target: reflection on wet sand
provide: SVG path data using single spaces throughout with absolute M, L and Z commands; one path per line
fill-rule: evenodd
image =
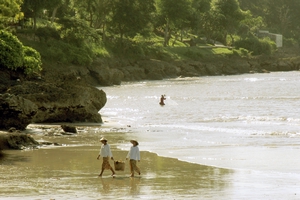
M 99 150 L 98 146 L 84 146 L 82 147 L 64 147 L 48 149 L 43 149 L 27 151 L 5 151 L 8 155 L 0 163 L 0 174 L 1 180 L 0 189 L 1 197 L 9 199 L 13 197 L 15 199 L 49 198 L 64 199 L 95 199 L 103 197 L 130 199 L 134 197 L 153 199 L 159 198 L 166 195 L 175 199 L 181 199 L 186 197 L 196 199 L 200 196 L 209 196 L 216 191 L 220 194 L 225 191 L 227 179 L 226 176 L 230 175 L 233 171 L 183 162 L 175 159 L 160 157 L 152 153 L 146 152 L 141 152 L 142 160 L 139 164 L 142 171 L 142 175 L 133 178 L 129 178 L 129 165 L 126 163 L 125 171 L 117 171 L 116 178 L 110 177 L 110 171 L 105 171 L 102 178 L 97 176 L 101 166 L 101 162 L 96 159 L 97 154 Z M 115 158 L 125 158 L 127 153 L 113 148 L 112 149 Z

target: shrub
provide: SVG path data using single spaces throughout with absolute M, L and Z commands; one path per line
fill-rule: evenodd
M 17 37 L 8 32 L 4 31 L 0 31 L 0 65 L 8 68 L 14 70 L 22 66 L 24 54 L 23 53 L 23 46 L 21 42 L 17 39 Z
M 283 41 L 283 43 L 285 47 L 297 47 L 298 45 L 298 43 L 295 39 L 291 38 L 285 38 L 284 36 Z
M 276 44 L 268 38 L 258 39 L 260 38 L 254 37 L 249 37 L 236 41 L 235 44 L 236 48 L 243 48 L 253 52 L 253 55 L 260 55 L 262 54 L 271 55 L 276 48 Z
M 77 65 L 89 65 L 91 64 L 93 60 L 90 56 L 88 52 L 84 49 L 77 48 L 73 48 L 69 53 L 68 57 L 70 57 L 70 62 Z
M 4 31 L 0 31 L 0 66 L 5 67 L 6 67 L 12 70 L 16 70 L 18 68 L 23 68 L 25 73 L 28 74 L 42 70 L 41 69 L 41 57 L 39 53 L 34 49 L 30 47 L 25 46 L 19 41 L 17 37 L 8 32 Z
M 251 54 L 247 49 L 241 48 L 237 48 L 239 49 L 232 49 L 232 54 L 233 56 L 246 57 L 250 56 Z
M 60 39 L 60 35 L 58 31 L 54 28 L 50 27 L 40 27 L 35 31 L 35 35 L 40 38 L 39 39 L 41 42 L 42 40 L 46 42 L 51 38 L 56 39 L 56 40 Z
M 194 60 L 198 60 L 204 57 L 203 56 L 201 53 L 202 52 L 198 52 L 194 50 L 193 50 L 190 48 L 188 48 L 186 52 L 183 53 L 183 55 L 189 58 Z
M 92 58 L 94 54 L 87 46 L 84 46 L 80 48 L 71 44 L 69 44 L 63 41 L 55 41 L 55 40 L 51 42 L 51 46 L 49 46 L 46 53 L 48 55 L 44 55 L 44 57 L 53 61 L 60 62 L 65 64 L 72 63 L 78 65 L 88 65 L 92 63 Z
M 24 70 L 26 74 L 30 74 L 36 72 L 41 71 L 41 64 L 42 66 L 41 58 L 40 54 L 34 49 L 30 47 L 26 46 L 24 46 L 24 62 L 23 64 Z

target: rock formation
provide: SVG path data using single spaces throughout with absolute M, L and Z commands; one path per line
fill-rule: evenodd
M 12 132 L 14 133 L 7 133 L 1 132 L 0 135 L 0 149 L 4 150 L 7 149 L 15 149 L 19 150 L 27 148 L 35 148 L 40 145 L 39 144 L 36 140 L 34 140 L 31 136 L 24 133 Z
M 101 123 L 102 119 L 99 111 L 105 104 L 107 100 L 105 92 L 78 80 L 63 80 L 58 78 L 51 81 L 44 79 L 29 80 L 20 73 L 11 72 L 8 70 L 2 69 L 0 76 L 0 129 L 5 129 L 7 130 L 12 127 L 23 131 L 29 123 L 62 122 L 92 122 Z
M 38 106 L 29 100 L 12 94 L 0 94 L 0 129 L 9 129 L 13 127 L 20 130 L 24 130 L 31 121 L 36 114 L 38 110 Z
M 75 126 L 65 125 L 61 125 L 61 127 L 64 131 L 65 132 L 73 133 L 77 133 L 77 128 Z
M 103 91 L 93 87 L 85 85 L 81 85 L 68 82 L 64 83 L 52 83 L 26 82 L 26 81 L 21 84 L 11 87 L 9 92 L 13 94 L 17 94 L 20 96 L 33 102 L 38 106 L 38 110 L 32 121 L 36 123 L 49 122 L 102 122 L 101 115 L 97 112 L 104 106 L 106 102 L 106 95 Z

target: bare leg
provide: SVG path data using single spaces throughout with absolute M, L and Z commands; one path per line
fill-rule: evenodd
M 140 174 L 140 169 L 136 166 L 135 165 L 135 170 L 140 176 L 141 172 Z
M 103 176 L 102 175 L 104 171 L 104 168 L 103 167 L 99 175 L 99 176 Z
M 115 172 L 111 166 L 112 175 L 110 176 L 114 176 L 115 174 Z
M 130 173 L 130 177 L 134 177 L 134 172 L 133 165 L 131 161 L 129 161 L 131 174 Z

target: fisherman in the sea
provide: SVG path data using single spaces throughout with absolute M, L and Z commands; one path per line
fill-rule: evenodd
M 162 106 L 165 105 L 164 100 L 166 100 L 165 95 L 161 95 L 160 102 L 159 104 Z

